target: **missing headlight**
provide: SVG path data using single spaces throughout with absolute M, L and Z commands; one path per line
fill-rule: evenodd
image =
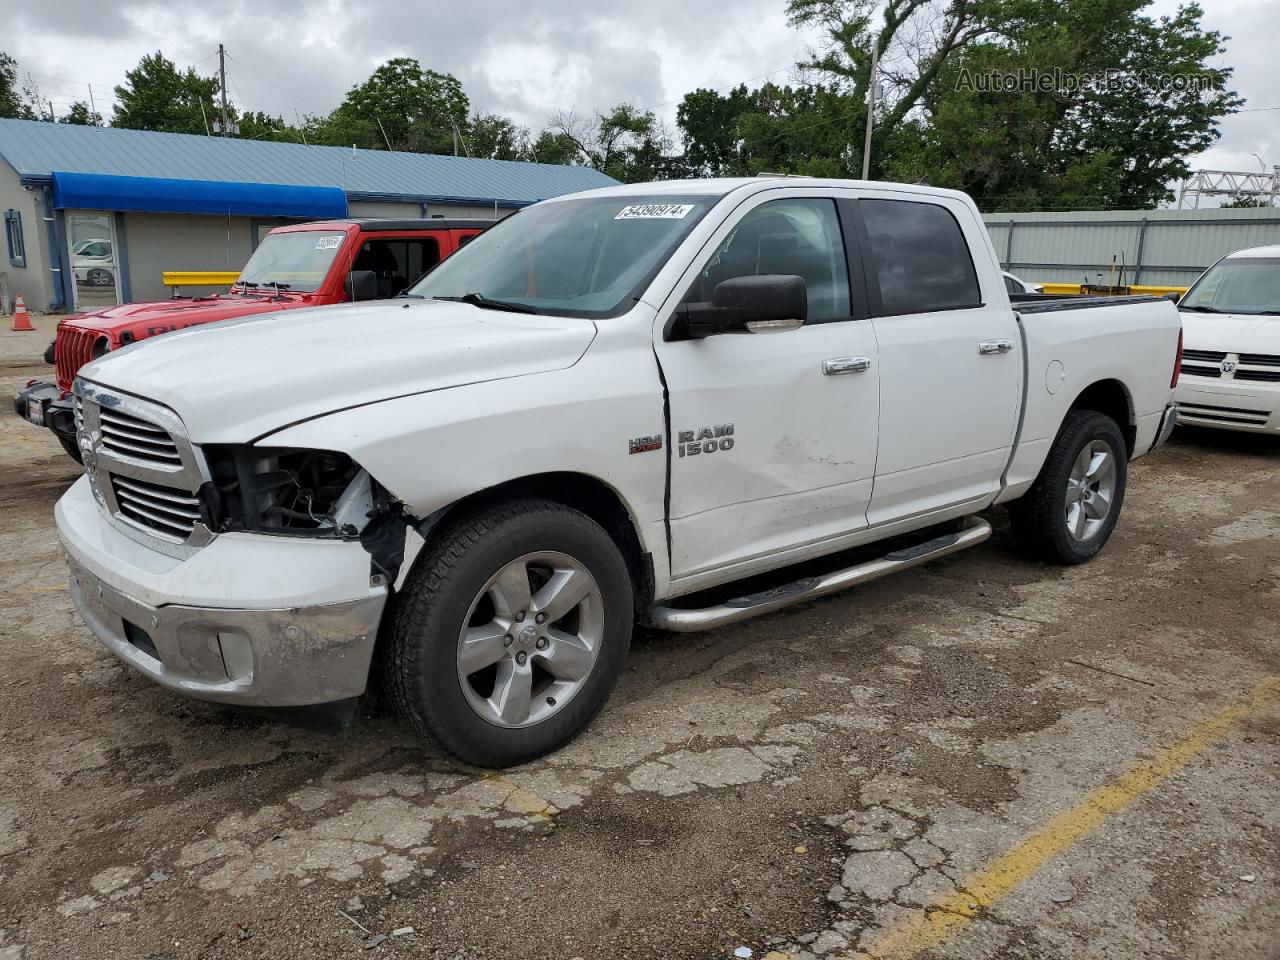
M 213 531 L 240 530 L 308 536 L 357 537 L 369 518 L 375 502 L 374 485 L 367 473 L 343 453 L 318 450 L 299 450 L 222 445 L 203 447 L 212 480 L 203 486 L 200 496 L 202 518 Z

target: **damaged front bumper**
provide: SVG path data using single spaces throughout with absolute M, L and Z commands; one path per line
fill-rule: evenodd
M 59 501 L 56 511 L 59 534 L 68 555 L 74 607 L 98 639 L 126 664 L 163 686 L 198 699 L 257 707 L 309 706 L 351 699 L 365 691 L 378 629 L 388 593 L 387 587 L 371 579 L 369 556 L 359 543 L 244 534 L 224 534 L 185 560 L 159 554 L 121 533 L 99 507 L 83 477 Z
M 53 383 L 37 381 L 29 384 L 18 392 L 13 399 L 14 410 L 16 415 L 29 422 L 49 429 L 63 441 L 74 446 L 77 441 L 72 398 Z

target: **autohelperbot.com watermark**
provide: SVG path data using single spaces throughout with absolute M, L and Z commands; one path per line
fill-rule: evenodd
M 1221 77 L 1211 73 L 1187 73 L 1153 74 L 1122 71 L 1105 71 L 1094 73 L 1073 73 L 1056 68 L 1046 69 L 1027 67 L 1011 70 L 970 71 L 966 66 L 958 73 L 956 91 L 979 93 L 1013 93 L 1024 92 L 1066 94 L 1080 92 L 1117 93 L 1159 93 L 1178 92 L 1201 93 L 1215 91 L 1221 88 Z

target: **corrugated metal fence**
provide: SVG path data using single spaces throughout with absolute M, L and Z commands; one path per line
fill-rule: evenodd
M 1018 213 L 995 213 L 983 215 L 1003 267 L 1027 281 L 1075 283 L 1110 283 L 1113 256 L 1117 265 L 1124 260 L 1126 284 L 1189 285 L 1201 272 L 1221 256 L 1239 249 L 1280 243 L 1280 208 Z

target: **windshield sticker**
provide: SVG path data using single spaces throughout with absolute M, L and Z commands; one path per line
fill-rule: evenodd
M 624 207 L 613 219 L 617 220 L 638 219 L 684 219 L 694 208 L 694 204 L 638 204 Z
M 331 235 L 320 237 L 317 243 L 315 249 L 320 250 L 337 249 L 341 246 L 342 235 Z

